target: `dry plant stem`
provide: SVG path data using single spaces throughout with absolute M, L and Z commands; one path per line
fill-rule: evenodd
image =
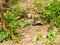
M 0 5 L 0 16 L 2 28 L 5 32 L 7 30 L 5 25 L 4 18 L 2 11 L 2 7 Z

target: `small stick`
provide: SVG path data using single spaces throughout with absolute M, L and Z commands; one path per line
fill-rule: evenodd
M 4 20 L 4 17 L 2 11 L 2 6 L 0 6 L 0 16 L 2 28 L 5 32 L 7 30 L 6 27 Z

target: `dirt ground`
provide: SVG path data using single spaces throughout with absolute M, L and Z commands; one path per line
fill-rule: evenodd
M 27 29 L 23 34 L 23 36 L 20 42 L 21 43 L 15 43 L 9 40 L 10 41 L 4 41 L 1 43 L 0 44 L 1 45 L 49 45 L 51 44 L 46 44 L 45 42 L 47 34 L 47 30 L 48 30 L 47 26 L 31 26 L 27 28 Z M 42 34 L 43 36 L 43 38 L 41 40 L 37 41 L 36 42 L 36 38 L 37 34 Z M 60 41 L 60 35 L 58 35 L 56 39 L 56 42 Z M 60 44 L 53 44 L 56 45 L 60 45 Z M 24 27 L 24 29 L 25 29 L 25 28 Z
M 26 30 L 23 35 L 23 37 L 20 42 L 21 43 L 15 43 L 9 40 L 10 41 L 4 41 L 1 43 L 0 44 L 1 45 L 51 45 L 49 44 L 45 44 L 45 42 L 47 34 L 48 29 L 47 26 L 31 26 L 29 27 L 27 28 L 29 29 L 23 28 Z M 22 9 L 25 9 L 27 7 L 25 6 L 33 7 L 32 4 L 34 1 L 35 0 L 28 0 L 26 1 L 22 0 L 21 5 L 22 3 Z M 37 41 L 36 42 L 36 38 L 37 34 L 42 34 L 43 36 L 43 38 L 41 40 Z M 60 41 L 60 35 L 58 35 L 56 39 L 57 42 Z M 45 2 L 50 0 L 43 0 Z M 60 44 L 53 44 L 56 45 L 60 45 Z

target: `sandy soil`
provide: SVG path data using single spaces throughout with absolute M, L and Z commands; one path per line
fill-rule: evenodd
M 23 37 L 20 42 L 20 44 L 19 43 L 15 43 L 9 40 L 10 41 L 4 41 L 1 43 L 0 44 L 0 45 L 50 45 L 45 43 L 45 42 L 47 34 L 47 30 L 48 30 L 47 26 L 33 26 L 29 27 L 23 34 Z M 36 42 L 36 38 L 37 34 L 42 34 L 43 36 L 43 38 L 41 40 L 37 41 Z M 56 39 L 57 42 L 60 41 L 60 35 L 58 35 Z M 60 45 L 60 44 L 53 44 L 56 45 Z
M 47 30 L 48 30 L 47 26 L 32 26 L 28 27 L 28 29 L 24 28 L 26 30 L 23 35 L 23 37 L 20 42 L 21 43 L 15 43 L 9 40 L 10 41 L 4 41 L 1 43 L 0 44 L 1 45 L 48 45 L 50 44 L 46 44 L 44 43 L 47 35 Z M 26 6 L 31 7 L 33 7 L 32 4 L 34 1 L 35 0 L 28 0 L 26 1 L 22 0 L 21 5 L 22 3 L 22 9 L 26 9 Z M 43 38 L 41 40 L 37 41 L 36 42 L 36 38 L 37 34 L 42 34 L 43 36 Z M 60 35 L 58 35 L 56 39 L 57 42 L 60 41 Z M 43 0 L 45 2 L 50 0 Z M 56 45 L 60 45 L 60 44 L 53 44 Z M 20 28 L 19 30 L 21 30 Z

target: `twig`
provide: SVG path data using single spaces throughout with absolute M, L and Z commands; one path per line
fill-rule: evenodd
M 6 30 L 6 25 L 5 27 L 4 17 L 2 11 L 2 6 L 0 6 L 0 16 L 2 28 L 5 32 Z

